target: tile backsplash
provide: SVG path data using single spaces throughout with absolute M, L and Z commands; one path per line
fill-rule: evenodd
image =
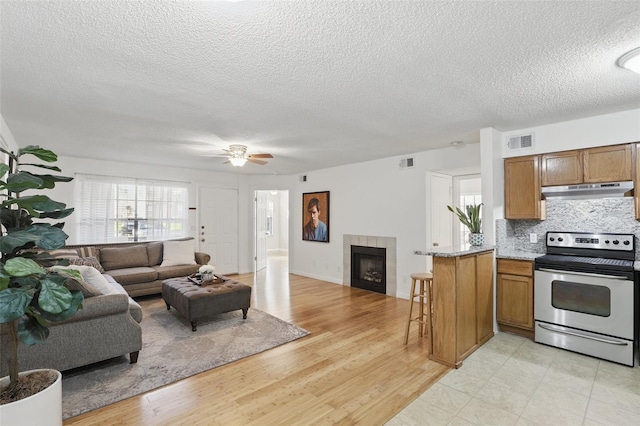
M 496 221 L 496 240 L 498 248 L 510 250 L 540 253 L 545 253 L 544 239 L 547 231 L 631 233 L 636 235 L 636 246 L 637 250 L 636 259 L 640 260 L 639 240 L 640 232 L 640 222 L 635 220 L 633 196 L 616 198 L 585 200 L 564 200 L 550 199 L 546 201 L 546 213 L 547 219 L 542 221 L 534 220 L 512 220 L 500 219 Z M 538 243 L 530 243 L 529 238 L 532 233 L 537 234 Z

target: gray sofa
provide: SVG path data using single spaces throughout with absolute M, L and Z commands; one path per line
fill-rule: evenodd
M 194 252 L 190 260 L 196 263 L 180 265 L 163 266 L 164 242 L 157 241 L 155 242 L 141 242 L 85 245 L 69 245 L 64 249 L 75 249 L 81 259 L 96 258 L 100 265 L 96 265 L 100 271 L 113 277 L 126 291 L 130 296 L 134 297 L 155 294 L 161 294 L 163 281 L 167 279 L 187 276 L 197 272 L 200 266 L 209 263 L 210 257 L 207 253 Z M 194 239 L 169 240 L 176 242 L 186 242 Z M 92 265 L 89 259 L 86 264 Z
M 50 325 L 50 334 L 46 342 L 41 345 L 28 346 L 23 344 L 19 344 L 19 367 L 21 371 L 39 368 L 50 368 L 62 371 L 129 354 L 131 363 L 135 363 L 142 346 L 142 330 L 140 324 L 142 317 L 142 309 L 112 277 L 103 274 L 106 282 L 96 295 L 85 295 L 83 306 L 74 316 L 65 321 Z M 7 356 L 8 344 L 7 326 L 3 324 L 0 333 L 0 360 L 0 377 L 8 374 Z

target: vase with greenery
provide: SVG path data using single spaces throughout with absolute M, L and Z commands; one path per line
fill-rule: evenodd
M 455 211 L 452 206 L 447 206 L 448 210 L 456 214 L 462 224 L 466 226 L 469 229 L 470 233 L 469 241 L 471 245 L 484 245 L 484 236 L 481 229 L 482 221 L 481 222 L 480 211 L 483 203 L 478 204 L 468 205 L 465 207 L 466 213 L 456 206 Z
M 4 160 L 0 166 L 0 266 L 0 325 L 8 338 L 8 356 L 9 386 L 0 390 L 0 400 L 3 405 L 31 396 L 22 389 L 30 386 L 23 383 L 30 378 L 19 375 L 18 346 L 20 341 L 27 345 L 44 344 L 49 335 L 49 324 L 71 318 L 81 306 L 83 299 L 81 291 L 69 291 L 66 281 L 70 278 L 82 280 L 79 271 L 70 269 L 50 269 L 55 265 L 68 265 L 68 261 L 55 258 L 48 251 L 64 246 L 67 235 L 62 229 L 65 223 L 56 221 L 72 213 L 73 209 L 42 194 L 32 192 L 54 188 L 57 182 L 70 182 L 72 178 L 49 173 L 62 171 L 57 167 L 49 164 L 57 161 L 57 155 L 51 151 L 35 146 L 28 146 L 13 153 L 0 147 Z M 39 169 L 47 170 L 41 174 L 36 173 Z

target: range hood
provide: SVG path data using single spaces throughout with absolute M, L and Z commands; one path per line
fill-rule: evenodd
M 542 193 L 547 199 L 550 198 L 565 200 L 588 199 L 623 197 L 628 192 L 633 190 L 633 182 L 627 181 L 625 182 L 599 183 L 595 184 L 584 184 L 570 185 L 542 187 Z

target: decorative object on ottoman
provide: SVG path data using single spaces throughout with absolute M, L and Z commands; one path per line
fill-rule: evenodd
M 225 277 L 221 277 L 224 282 L 220 283 L 200 286 L 191 281 L 189 277 L 165 280 L 162 284 L 162 296 L 169 311 L 173 307 L 191 323 L 193 332 L 197 331 L 197 321 L 203 318 L 240 309 L 243 311 L 243 318 L 246 318 L 250 306 L 251 292 L 251 287 Z
M 204 282 L 213 280 L 216 278 L 214 274 L 215 270 L 215 266 L 211 265 L 202 265 L 199 269 L 199 273 L 201 277 L 202 281 L 204 281 Z

